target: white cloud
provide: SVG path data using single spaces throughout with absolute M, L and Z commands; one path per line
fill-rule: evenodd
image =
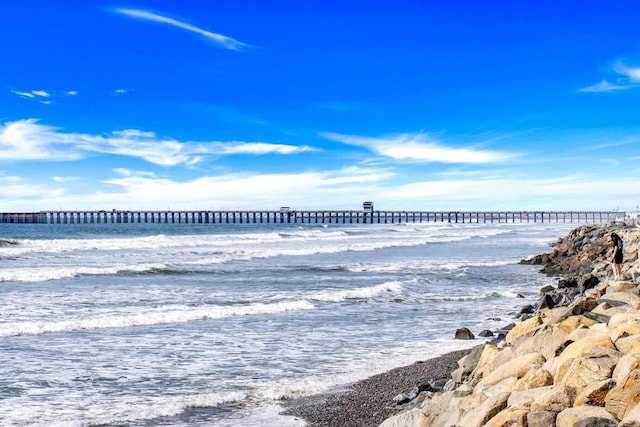
M 70 143 L 62 138 L 55 128 L 48 126 L 38 124 L 36 120 L 31 119 L 12 122 L 0 125 L 0 160 L 44 160 L 61 161 L 76 160 L 83 157 L 81 153 Z
M 114 94 L 118 95 L 122 95 L 128 93 L 128 90 L 124 89 L 116 89 L 115 91 L 114 89 Z
M 631 89 L 637 87 L 640 83 L 640 67 L 631 67 L 621 61 L 616 61 L 611 70 L 617 74 L 616 83 L 612 83 L 606 80 L 602 80 L 600 83 L 580 89 L 579 92 L 611 92 Z
M 114 132 L 107 135 L 95 135 L 76 133 L 65 133 L 56 128 L 40 124 L 35 118 L 5 123 L 0 126 L 0 159 L 11 160 L 41 160 L 60 161 L 77 160 L 93 153 L 102 153 L 139 158 L 148 162 L 164 166 L 187 165 L 200 161 L 203 157 L 236 154 L 254 155 L 277 154 L 295 154 L 315 150 L 307 146 L 296 146 L 258 142 L 223 142 L 215 141 L 207 142 L 179 141 L 167 138 L 158 138 L 155 133 L 132 129 Z
M 171 18 L 144 10 L 137 9 L 115 8 L 115 12 L 119 14 L 135 18 L 166 24 L 192 32 L 196 33 L 212 41 L 223 48 L 231 50 L 240 50 L 249 46 L 249 45 L 229 37 L 208 31 L 182 21 Z
M 586 87 L 580 89 L 580 92 L 595 92 L 593 93 L 602 92 L 611 92 L 615 91 L 626 90 L 630 88 L 630 86 L 618 85 L 612 84 L 605 80 L 604 80 L 599 83 L 595 85 Z
M 418 134 L 402 134 L 385 137 L 377 138 L 329 133 L 320 134 L 328 139 L 344 143 L 363 147 L 383 156 L 399 160 L 451 163 L 491 163 L 504 161 L 515 156 L 516 154 L 469 148 L 448 147 L 422 133 Z
M 32 99 L 36 96 L 29 92 L 25 92 L 21 91 L 11 90 L 11 92 L 19 96 L 24 98 L 28 98 Z
M 37 96 L 46 98 L 50 97 L 50 95 L 47 91 L 41 90 L 35 90 L 31 93 Z
M 631 67 L 622 62 L 617 62 L 614 66 L 614 71 L 619 74 L 629 79 L 633 83 L 640 83 L 640 67 Z
M 70 96 L 74 96 L 78 95 L 78 92 L 73 90 L 71 90 L 66 92 L 66 95 Z

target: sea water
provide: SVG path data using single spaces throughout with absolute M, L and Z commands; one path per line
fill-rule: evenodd
M 299 426 L 303 421 L 281 415 L 283 400 L 328 391 L 388 369 L 480 343 L 452 339 L 457 328 L 466 327 L 477 333 L 485 329 L 498 329 L 514 321 L 521 306 L 537 301 L 540 287 L 551 282 L 537 267 L 517 264 L 523 258 L 550 251 L 550 245 L 576 225 L 566 224 L 469 224 L 427 223 L 419 224 L 320 225 L 316 224 L 241 225 L 153 224 L 0 225 L 0 237 L 14 241 L 0 246 L 0 419 L 3 425 L 82 426 Z

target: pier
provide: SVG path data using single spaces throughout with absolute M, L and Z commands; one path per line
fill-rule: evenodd
M 59 211 L 19 212 L 0 213 L 0 223 L 5 224 L 186 224 L 379 224 L 437 222 L 458 223 L 607 223 L 621 218 L 625 213 L 610 211 L 506 211 L 502 212 L 440 211 L 328 210 L 276 211 L 263 210 L 251 211 L 215 211 L 211 210 L 157 211 L 110 210 L 84 211 L 60 210 Z

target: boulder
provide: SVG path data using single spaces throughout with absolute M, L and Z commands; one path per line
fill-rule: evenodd
M 557 385 L 564 385 L 575 388 L 583 388 L 590 384 L 597 383 L 611 378 L 613 371 L 620 358 L 620 353 L 616 350 L 600 347 L 594 347 L 575 358 L 569 359 L 559 366 L 556 375 L 554 383 Z
M 512 359 L 498 367 L 486 376 L 481 379 L 478 385 L 480 386 L 493 385 L 507 378 L 512 377 L 518 379 L 522 377 L 531 370 L 540 368 L 545 363 L 545 358 L 539 353 L 529 353 Z
M 628 409 L 632 408 L 640 402 L 640 369 L 634 369 L 627 373 L 621 373 L 622 380 L 616 383 L 614 387 L 607 394 L 605 398 L 605 408 L 618 419 L 622 419 L 625 415 Z
M 510 395 L 508 402 L 508 408 L 511 410 L 525 410 L 529 411 L 534 400 L 540 395 L 552 389 L 551 386 L 540 387 L 540 388 L 524 390 L 520 391 L 513 391 Z
M 605 406 L 605 398 L 607 394 L 616 383 L 610 379 L 606 379 L 599 382 L 589 384 L 579 391 L 575 401 L 574 405 L 578 406 L 582 405 L 601 406 Z
M 380 427 L 409 427 L 418 426 L 420 419 L 422 416 L 421 410 L 418 408 L 413 408 L 413 409 L 406 411 L 391 417 L 387 419 L 382 423 L 381 422 Z
M 540 315 L 536 315 L 518 324 L 512 329 L 507 333 L 506 340 L 507 344 L 512 343 L 516 338 L 520 336 L 528 333 L 536 328 L 542 324 L 542 320 Z
M 485 425 L 485 427 L 502 427 L 506 426 L 515 427 L 528 427 L 527 418 L 528 411 L 524 410 L 509 410 L 507 409 L 502 411 L 488 421 Z
M 507 403 L 510 393 L 502 393 L 486 399 L 478 406 L 476 406 L 461 417 L 457 426 L 462 427 L 481 427 L 486 425 L 489 420 L 507 407 Z
M 613 343 L 607 334 L 603 333 L 595 334 L 588 335 L 568 345 L 557 357 L 558 366 L 560 366 L 569 359 L 577 357 L 592 350 L 595 347 L 600 347 L 615 350 Z
M 539 411 L 535 412 L 529 412 L 527 417 L 528 427 L 548 427 L 556 425 L 556 418 L 557 414 L 555 412 L 547 411 Z
M 531 406 L 531 411 L 544 411 L 559 412 L 572 407 L 576 396 L 576 391 L 574 388 L 565 386 L 555 386 L 538 395 Z
M 456 330 L 455 335 L 455 339 L 468 340 L 474 339 L 475 337 L 473 333 L 468 329 L 468 328 L 464 327 Z
M 640 427 L 640 404 L 638 404 L 627 410 L 624 417 L 619 424 L 619 427 Z
M 554 384 L 554 379 L 550 372 L 545 369 L 541 368 L 539 369 L 532 369 L 527 372 L 524 376 L 517 381 L 511 389 L 512 392 L 525 390 L 536 389 Z
M 602 407 L 590 406 L 578 406 L 565 409 L 559 413 L 556 418 L 556 427 L 573 427 L 577 425 L 577 423 L 585 421 L 594 422 L 601 419 L 616 422 L 615 418 Z M 608 424 L 595 424 L 604 426 Z M 584 424 L 585 426 L 590 424 Z

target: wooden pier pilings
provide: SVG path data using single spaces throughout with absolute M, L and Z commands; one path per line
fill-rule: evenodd
M 263 211 L 214 211 L 210 210 L 182 211 L 141 211 L 119 210 L 77 211 L 61 210 L 59 211 L 44 211 L 28 213 L 0 213 L 0 223 L 40 224 L 208 224 L 352 224 L 422 223 L 427 222 L 474 223 L 607 223 L 619 218 L 621 212 L 599 211 L 538 211 L 534 212 L 514 211 L 499 212 L 423 211 L 384 211 L 378 210 L 370 212 L 359 210 Z

